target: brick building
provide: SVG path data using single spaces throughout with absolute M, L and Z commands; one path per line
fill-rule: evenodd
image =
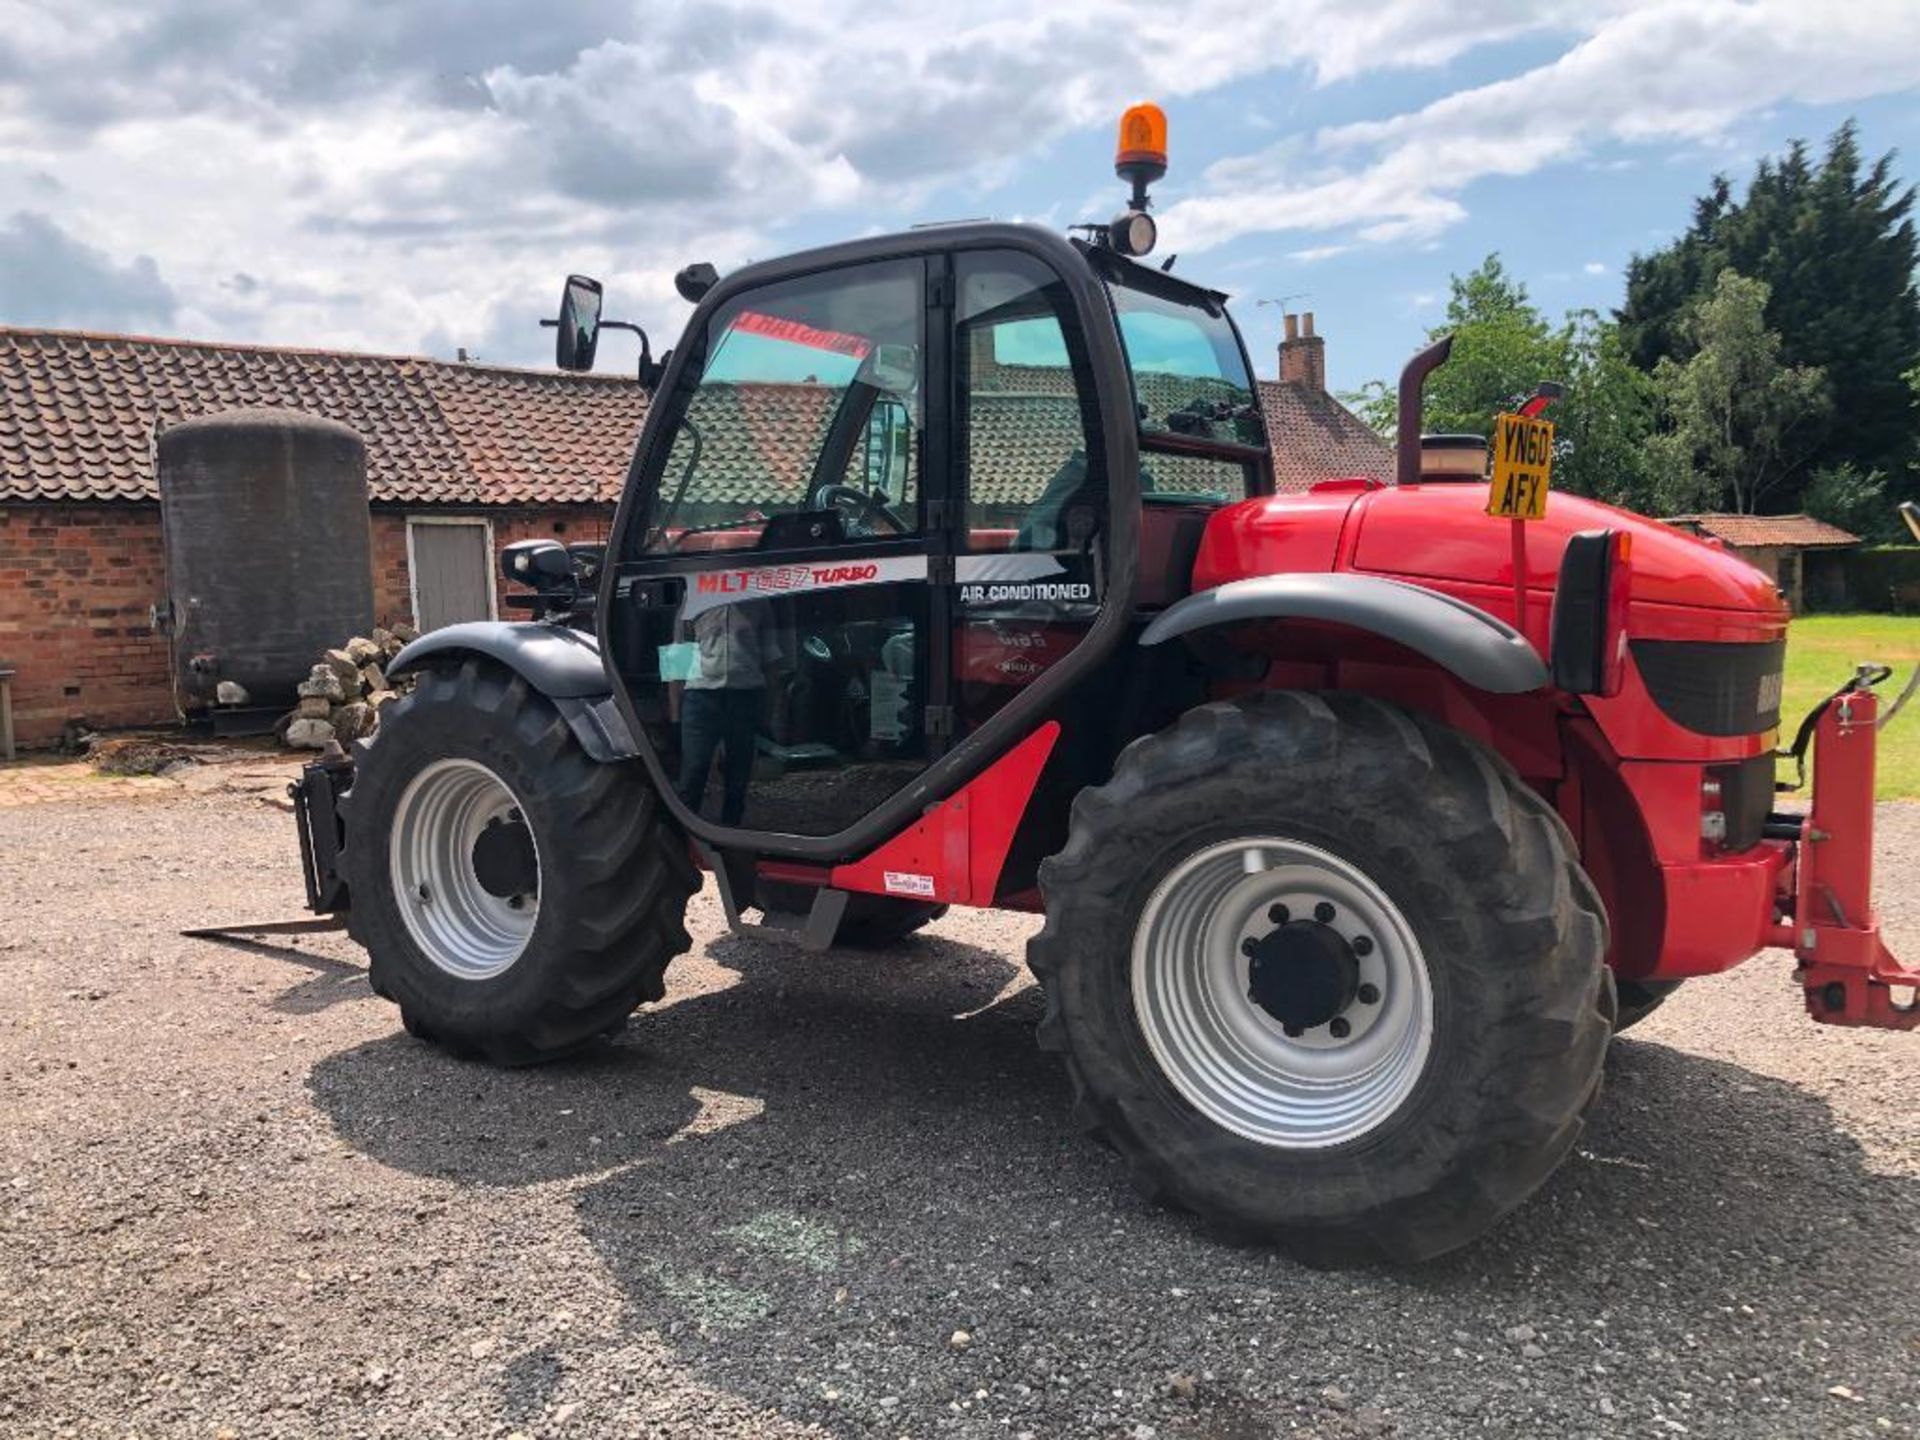
M 22 744 L 47 743 L 73 721 L 104 728 L 174 719 L 168 640 L 153 628 L 151 611 L 167 592 L 154 453 L 157 432 L 184 419 L 254 406 L 290 408 L 352 425 L 368 445 L 376 619 L 431 624 L 493 612 L 498 547 L 533 535 L 583 541 L 604 538 L 644 410 L 644 394 L 630 381 L 417 359 L 0 328 L 0 668 L 12 668 L 16 725 Z
M 510 541 L 544 535 L 568 541 L 604 539 L 645 409 L 645 396 L 632 381 L 429 360 L 0 327 L 0 668 L 12 668 L 18 736 L 27 745 L 56 741 L 70 723 L 112 728 L 174 719 L 169 642 L 153 626 L 152 608 L 168 593 L 153 451 L 157 433 L 181 420 L 254 406 L 288 408 L 348 424 L 367 444 L 376 620 L 432 625 L 497 613 L 497 550 Z M 1323 348 L 1309 317 L 1289 317 L 1277 381 L 1260 382 L 1283 491 L 1337 476 L 1391 477 L 1392 449 L 1326 392 Z M 1079 420 L 1039 387 L 1009 373 L 980 437 L 1005 485 L 1045 483 L 1021 468 L 1028 452 L 1058 455 L 1042 433 Z M 806 386 L 762 386 L 744 423 L 780 430 L 817 422 L 819 407 Z M 766 466 L 739 484 L 767 484 Z

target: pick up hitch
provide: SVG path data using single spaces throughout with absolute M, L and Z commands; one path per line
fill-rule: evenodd
M 1903 964 L 1887 949 L 1871 901 L 1876 733 L 1881 717 L 1873 686 L 1891 674 L 1885 666 L 1862 666 L 1856 676 L 1810 716 L 1791 752 L 1802 763 L 1808 739 L 1812 742 L 1813 778 L 1811 809 L 1799 820 L 1789 890 L 1781 896 L 1782 909 L 1792 920 L 1775 924 L 1770 943 L 1793 950 L 1799 962 L 1798 977 L 1811 1018 L 1823 1023 L 1909 1030 L 1920 1027 L 1920 970 Z M 1915 688 L 1911 682 L 1885 718 L 1889 719 Z

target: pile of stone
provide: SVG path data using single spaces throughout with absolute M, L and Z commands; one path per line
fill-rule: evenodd
M 287 746 L 322 750 L 330 740 L 344 745 L 372 734 L 377 727 L 380 708 L 413 687 L 412 675 L 389 681 L 384 668 L 417 633 L 410 625 L 396 625 L 392 629 L 376 628 L 370 637 L 355 637 L 324 653 L 297 689 L 298 704 L 276 727 Z

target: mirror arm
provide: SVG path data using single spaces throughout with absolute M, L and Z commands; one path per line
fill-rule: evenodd
M 665 370 L 665 359 L 657 362 L 652 357 L 649 336 L 643 328 L 630 322 L 608 321 L 602 320 L 599 328 L 603 330 L 624 330 L 639 336 L 641 349 L 637 367 L 637 380 L 650 395 L 656 390 Z

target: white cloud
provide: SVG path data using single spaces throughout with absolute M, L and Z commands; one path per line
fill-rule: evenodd
M 44 215 L 22 210 L 0 224 L 0 312 L 25 323 L 81 328 L 109 328 L 136 325 L 157 329 L 172 322 L 178 302 L 151 257 L 142 256 L 123 266 L 74 239 Z
M 1589 276 L 1602 276 L 1608 272 L 1608 267 L 1604 262 L 1596 261 L 1589 261 L 1582 266 L 1583 273 Z
M 1199 193 L 1170 208 L 1161 227 L 1169 242 L 1197 252 L 1252 233 L 1346 231 L 1365 241 L 1427 238 L 1465 218 L 1462 192 L 1482 178 L 1524 176 L 1583 155 L 1600 143 L 1713 142 L 1736 120 L 1782 101 L 1834 102 L 1920 85 L 1920 7 L 1909 0 L 1864 0 L 1842 7 L 1816 6 L 1801 0 L 1650 0 L 1593 12 L 1585 36 L 1554 61 L 1513 77 L 1459 92 L 1398 116 L 1322 129 L 1308 144 L 1297 138 L 1210 166 Z
M 176 302 L 171 325 L 201 335 L 392 349 L 465 345 L 493 358 L 538 360 L 546 345 L 535 323 L 567 268 L 595 270 L 608 281 L 613 312 L 670 330 L 683 312 L 669 277 L 693 257 L 729 266 L 788 247 L 793 229 L 850 234 L 922 218 L 930 205 L 971 214 L 995 208 L 987 196 L 1065 135 L 1108 127 L 1123 104 L 1150 94 L 1174 111 L 1175 182 L 1194 181 L 1162 217 L 1168 248 L 1195 252 L 1248 232 L 1298 234 L 1297 263 L 1314 263 L 1366 242 L 1425 244 L 1465 216 L 1464 190 L 1479 177 L 1525 174 L 1591 151 L 1673 138 L 1708 145 L 1737 117 L 1782 99 L 1839 100 L 1920 80 L 1920 5 L 1871 0 L 1812 16 L 1787 0 L 1599 0 L 1577 11 L 1549 0 L 1301 0 L 1255 8 L 1230 0 L 1090 0 L 1069 11 L 1018 0 L 901 4 L 595 0 L 545 7 L 514 0 L 336 0 L 262 8 L 253 0 L 106 0 L 64 7 L 0 0 L 0 217 L 31 211 L 118 275 L 148 256 Z M 1264 76 L 1332 85 L 1371 72 L 1431 67 L 1519 35 L 1563 38 L 1566 53 L 1529 73 L 1448 96 L 1419 110 L 1289 138 L 1204 170 L 1184 168 L 1180 99 Z

